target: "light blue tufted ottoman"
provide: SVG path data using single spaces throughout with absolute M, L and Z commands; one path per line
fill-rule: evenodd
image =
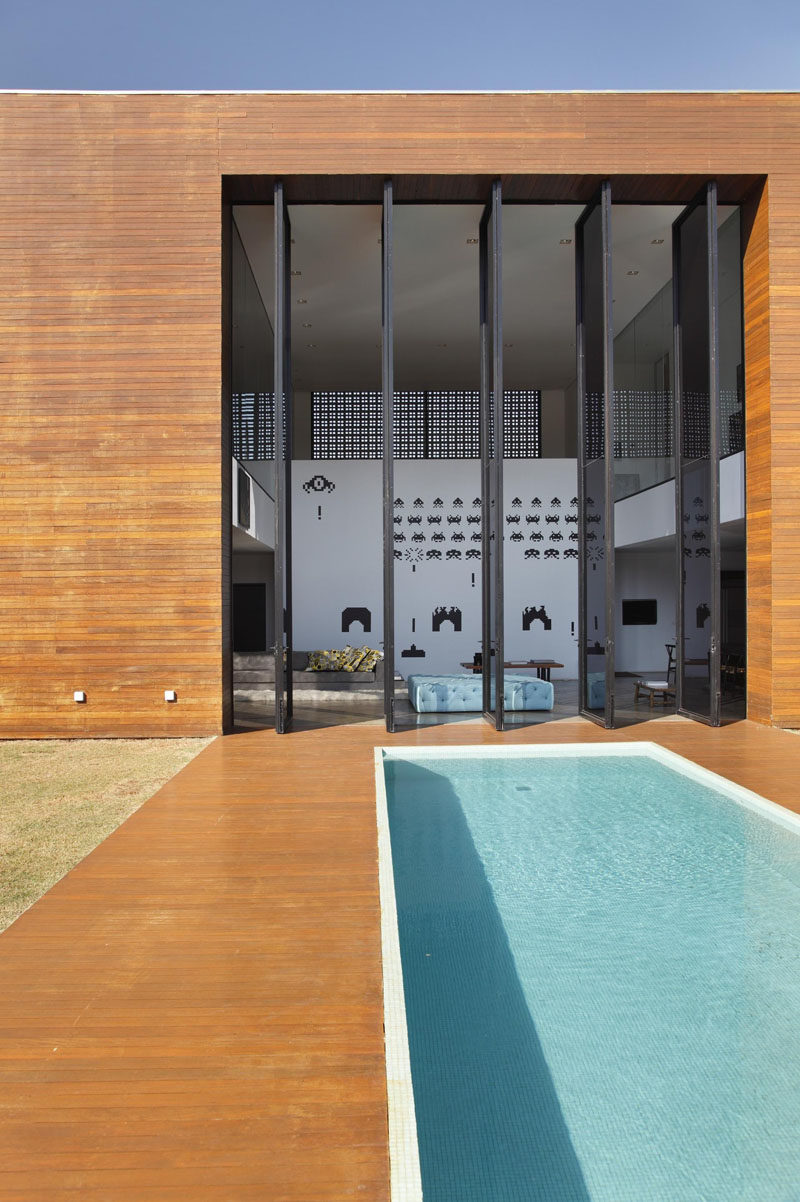
M 473 674 L 433 675 L 415 674 L 408 677 L 407 685 L 411 704 L 417 712 L 482 712 L 482 676 Z M 505 674 L 504 682 L 504 708 L 509 711 L 534 710 L 552 710 L 554 703 L 554 688 L 551 682 L 527 676 Z

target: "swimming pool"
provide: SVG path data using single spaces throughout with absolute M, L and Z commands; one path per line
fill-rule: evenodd
M 618 745 L 378 752 L 377 772 L 393 1201 L 486 1202 L 800 1202 L 800 819 L 652 744 Z

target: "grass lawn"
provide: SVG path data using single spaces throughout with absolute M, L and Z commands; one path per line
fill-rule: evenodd
M 211 741 L 205 738 L 176 739 L 84 740 L 27 740 L 0 742 L 0 932 L 100 843 L 161 786 Z

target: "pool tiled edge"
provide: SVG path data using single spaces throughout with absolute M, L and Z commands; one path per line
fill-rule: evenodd
M 422 1202 L 422 1189 L 405 1005 L 385 782 L 383 766 L 384 750 L 378 746 L 375 750 L 375 773 L 377 808 L 379 892 L 380 896 L 384 1023 L 390 1162 L 390 1194 L 392 1202 Z

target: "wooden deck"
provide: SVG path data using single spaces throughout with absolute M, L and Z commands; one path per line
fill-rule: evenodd
M 376 722 L 285 735 L 256 730 L 217 740 L 0 938 L 0 1199 L 9 1202 L 62 1199 L 308 1202 L 362 1198 L 375 1202 L 389 1198 L 372 748 L 389 740 Z M 745 722 L 713 731 L 676 719 L 662 719 L 608 734 L 576 719 L 498 736 L 478 720 L 393 736 L 393 745 L 442 745 L 651 739 L 799 811 L 800 738 Z

